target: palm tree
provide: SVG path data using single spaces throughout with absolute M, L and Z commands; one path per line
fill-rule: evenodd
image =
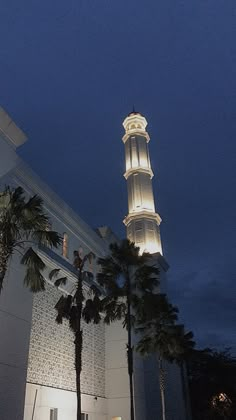
M 49 230 L 50 225 L 48 216 L 44 212 L 42 199 L 37 194 L 27 199 L 25 198 L 24 191 L 21 187 L 13 188 L 7 187 L 0 194 L 0 293 L 1 293 L 5 276 L 9 265 L 10 259 L 15 252 L 21 253 L 21 264 L 26 265 L 26 271 L 24 281 L 25 285 L 33 292 L 44 290 L 45 286 L 45 280 L 42 273 L 45 267 L 44 263 L 34 248 L 40 245 L 45 245 L 49 247 L 56 247 L 61 243 L 61 239 L 57 232 Z
M 193 415 L 193 420 L 214 420 L 225 418 L 232 420 L 236 418 L 236 385 L 235 381 L 236 373 L 236 358 L 230 354 L 230 349 L 226 349 L 222 351 L 218 351 L 208 348 L 202 350 L 198 349 L 193 351 L 188 360 L 187 366 L 190 389 L 190 393 Z
M 167 360 L 169 357 L 169 346 L 170 334 L 166 327 L 174 324 L 177 319 L 177 314 L 178 310 L 170 304 L 164 294 L 153 293 L 149 294 L 146 293 L 138 303 L 136 311 L 137 311 L 137 318 L 136 320 L 137 324 L 136 331 L 140 333 L 142 337 L 135 348 L 141 355 L 145 355 L 158 352 L 159 382 L 161 399 L 162 413 L 162 420 L 166 420 L 165 388 L 165 370 L 163 364 L 163 359 Z
M 190 331 L 186 333 L 183 325 L 175 325 L 175 332 L 176 334 L 175 338 L 173 337 L 174 343 L 173 341 L 174 361 L 180 366 L 181 381 L 183 394 L 186 417 L 187 418 L 191 417 L 191 407 L 189 390 L 188 386 L 188 382 L 186 365 L 189 359 L 194 352 L 195 343 L 193 340 L 193 333 Z
M 188 352 L 193 348 L 194 344 L 192 340 L 193 335 L 191 332 L 185 333 L 182 325 L 175 325 L 175 320 L 176 322 L 178 309 L 169 303 L 165 295 L 161 294 L 152 294 L 152 296 L 144 295 L 140 307 L 137 312 L 137 320 L 136 320 L 138 327 L 135 329 L 143 335 L 136 347 L 136 350 L 142 355 L 146 355 L 152 353 L 157 353 L 158 357 L 159 375 L 159 382 L 161 399 L 162 413 L 162 420 L 166 420 L 165 386 L 165 372 L 164 361 L 171 363 L 175 362 L 182 366 Z
M 100 291 L 94 284 L 90 288 L 93 295 L 88 298 L 86 298 L 83 287 L 84 284 L 91 280 L 92 274 L 84 270 L 85 264 L 87 260 L 91 261 L 95 257 L 93 253 L 90 253 L 81 258 L 78 252 L 74 250 L 74 265 L 77 270 L 77 280 L 73 294 L 66 295 L 62 295 L 55 307 L 57 313 L 56 322 L 61 325 L 64 319 L 68 320 L 71 329 L 74 335 L 75 353 L 76 388 L 77 396 L 77 420 L 82 420 L 81 409 L 81 383 L 82 359 L 83 340 L 82 319 L 83 319 L 88 323 L 93 322 L 96 324 L 100 323 L 102 306 L 100 298 Z M 66 284 L 68 278 L 64 277 L 58 278 L 60 269 L 53 269 L 49 275 L 50 279 L 56 278 L 54 285 L 58 287 Z
M 130 394 L 130 419 L 134 420 L 133 376 L 133 354 L 132 331 L 135 320 L 135 307 L 140 296 L 145 290 L 151 292 L 158 284 L 158 280 L 159 270 L 154 266 L 150 265 L 151 260 L 151 256 L 148 254 L 139 255 L 139 248 L 129 241 L 125 239 L 119 244 L 115 243 L 110 245 L 110 254 L 105 258 L 101 258 L 97 261 L 101 265 L 101 269 L 97 276 L 98 283 L 103 287 L 105 296 L 102 301 L 103 310 L 105 314 L 104 322 L 108 324 L 117 320 L 123 320 L 123 327 L 126 327 L 128 335 L 127 348 L 127 356 Z

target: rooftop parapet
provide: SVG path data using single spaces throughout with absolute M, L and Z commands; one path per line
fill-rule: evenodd
M 1 135 L 11 143 L 15 149 L 20 146 L 26 142 L 27 138 L 25 134 L 15 123 L 7 113 L 1 106 L 0 109 L 0 137 Z

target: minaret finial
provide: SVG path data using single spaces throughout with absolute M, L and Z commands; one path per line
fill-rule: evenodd
M 133 107 L 133 108 L 132 112 L 135 113 L 136 113 L 134 104 Z

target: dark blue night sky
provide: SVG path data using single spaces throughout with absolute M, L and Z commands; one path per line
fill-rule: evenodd
M 21 155 L 46 182 L 61 196 L 93 227 L 107 223 L 121 236 L 126 235 L 122 223 L 127 210 L 123 144 L 121 140 L 123 119 L 134 105 L 149 120 L 150 144 L 157 209 L 163 218 L 162 236 L 165 255 L 170 264 L 169 285 L 173 302 L 179 305 L 184 323 L 194 331 L 200 345 L 236 347 L 236 284 L 235 280 L 236 226 L 235 168 L 236 164 L 236 17 L 235 0 L 159 0 L 56 0 L 1 0 L 0 51 L 0 103 L 28 135 L 29 140 L 20 151 Z

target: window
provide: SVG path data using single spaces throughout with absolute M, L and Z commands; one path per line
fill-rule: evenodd
M 50 420 L 58 420 L 58 409 L 56 408 L 51 408 L 50 411 Z
M 131 137 L 131 156 L 132 166 L 133 168 L 138 166 L 138 157 L 137 146 L 136 137 Z
M 69 234 L 65 233 L 63 235 L 62 251 L 62 253 L 63 257 L 68 258 L 68 235 Z
M 89 420 L 89 417 L 87 413 L 81 413 L 81 420 Z

